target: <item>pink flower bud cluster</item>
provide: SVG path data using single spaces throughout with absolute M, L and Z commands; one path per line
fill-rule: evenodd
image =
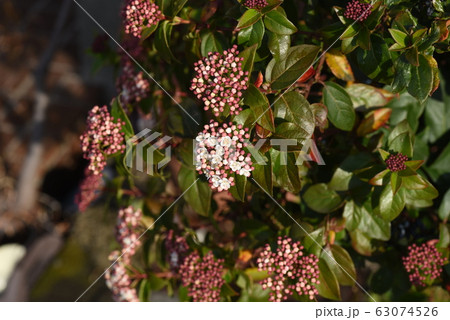
M 116 237 L 121 247 L 121 250 L 116 250 L 111 253 L 108 260 L 115 262 L 105 273 L 105 277 L 108 288 L 112 291 L 114 300 L 119 302 L 126 301 L 132 302 L 139 301 L 135 289 L 131 287 L 132 279 L 128 273 L 126 266 L 131 263 L 131 257 L 136 253 L 136 248 L 140 245 L 138 229 L 142 219 L 142 213 L 140 209 L 136 210 L 131 206 L 120 209 L 118 215 L 116 230 Z
M 249 139 L 248 129 L 241 126 L 243 125 L 235 125 L 231 123 L 219 125 L 218 122 L 211 121 L 209 125 L 204 125 L 204 131 L 200 132 L 196 138 L 196 145 L 195 149 L 196 159 L 196 168 L 199 173 L 205 175 L 209 182 L 212 189 L 220 191 L 227 190 L 234 184 L 234 179 L 233 174 L 249 177 L 253 169 L 250 154 L 245 152 L 243 148 L 247 146 L 245 139 Z
M 213 254 L 210 252 L 202 258 L 201 258 L 197 252 L 194 252 L 187 256 L 180 268 L 180 274 L 183 285 L 188 288 L 188 295 L 192 298 L 194 302 L 208 302 L 219 301 L 221 288 L 224 283 L 222 276 L 224 268 L 223 263 L 223 259 L 215 259 Z
M 412 284 L 422 286 L 431 285 L 434 279 L 439 278 L 442 271 L 442 267 L 447 263 L 447 259 L 443 258 L 441 253 L 437 250 L 435 246 L 425 243 L 419 246 L 415 244 L 408 247 L 408 256 L 403 257 L 403 264 L 406 270 L 409 274 L 409 279 Z
M 279 237 L 277 241 L 278 247 L 276 252 L 272 252 L 270 245 L 268 243 L 257 261 L 259 271 L 267 271 L 270 276 L 261 282 L 263 289 L 269 289 L 270 293 L 269 300 L 278 302 L 286 300 L 296 292 L 300 295 L 308 296 L 312 300 L 319 293 L 315 286 L 320 283 L 319 278 L 318 257 L 312 254 L 304 257 L 303 248 L 299 241 L 295 242 L 290 238 L 286 237 L 283 238 Z
M 405 161 L 409 160 L 407 156 L 402 154 L 403 153 L 397 153 L 399 154 L 389 156 L 386 161 L 386 165 L 389 170 L 393 172 L 401 171 L 406 169 Z
M 254 9 L 259 10 L 267 6 L 268 4 L 266 0 L 248 0 L 243 4 L 247 7 L 251 9 Z
M 79 187 L 80 189 L 78 193 L 75 197 L 75 203 L 77 204 L 80 211 L 83 212 L 88 208 L 91 203 L 97 199 L 100 195 L 100 190 L 102 186 L 102 175 L 98 175 L 92 174 L 91 170 L 85 169 L 85 176 Z
M 169 230 L 167 237 L 165 241 L 165 246 L 167 251 L 167 255 L 170 268 L 172 272 L 177 272 L 181 265 L 183 264 L 188 252 L 189 247 L 184 237 L 174 235 L 174 230 Z
M 137 302 L 139 301 L 136 289 L 131 287 L 132 283 L 132 279 L 127 272 L 126 265 L 122 259 L 116 260 L 120 257 L 120 252 L 116 250 L 111 253 L 108 259 L 113 262 L 117 260 L 106 272 L 105 274 L 106 284 L 108 288 L 112 291 L 113 295 L 113 299 L 118 302 Z
M 349 19 L 354 20 L 364 21 L 368 18 L 371 13 L 372 5 L 368 3 L 363 3 L 358 0 L 354 0 L 352 1 L 347 3 L 346 9 L 344 13 L 344 16 Z
M 190 88 L 197 97 L 203 101 L 204 105 L 204 110 L 212 109 L 215 115 L 217 116 L 224 111 L 226 105 L 230 106 L 230 114 L 238 114 L 243 108 L 239 105 L 243 92 L 247 89 L 248 73 L 242 70 L 242 64 L 243 58 L 238 56 L 237 46 L 235 44 L 231 49 L 223 51 L 223 54 L 210 52 L 207 57 L 195 63 L 195 76 L 192 81 Z
M 150 83 L 142 71 L 136 71 L 131 61 L 126 61 L 123 65 L 122 74 L 117 80 L 117 89 L 121 94 L 121 100 L 122 104 L 126 105 L 138 102 L 145 98 L 149 95 Z
M 138 232 L 142 219 L 142 212 L 140 209 L 136 210 L 131 206 L 120 209 L 118 215 L 116 229 L 116 237 L 118 242 L 122 248 L 123 258 L 125 262 L 130 262 L 131 258 L 135 253 L 137 248 L 141 243 L 139 239 L 140 233 Z
M 162 13 L 159 8 L 156 4 L 147 0 L 128 0 L 127 4 L 123 10 L 123 14 L 125 27 L 125 33 L 130 34 L 140 39 L 143 29 L 157 24 L 163 17 Z
M 106 165 L 106 156 L 114 154 L 119 152 L 123 152 L 125 148 L 124 139 L 124 134 L 121 130 L 124 123 L 119 121 L 116 123 L 110 114 L 106 106 L 101 107 L 95 106 L 89 113 L 87 121 L 87 127 L 85 132 L 80 138 L 84 158 L 90 161 L 88 168 L 94 175 L 99 175 L 103 170 Z

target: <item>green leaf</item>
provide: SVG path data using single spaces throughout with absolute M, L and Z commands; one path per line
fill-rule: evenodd
M 407 189 L 411 189 L 415 190 L 424 189 L 429 186 L 428 185 L 428 181 L 427 183 L 420 175 L 416 174 L 406 176 L 402 176 L 402 186 Z
M 218 32 L 209 32 L 209 31 L 202 35 L 201 40 L 201 53 L 203 57 L 207 57 L 210 52 L 216 52 L 221 53 L 223 50 L 223 46 L 226 42 L 224 38 L 223 34 L 222 34 Z
M 157 24 L 153 25 L 149 26 L 151 27 L 146 27 L 142 30 L 141 35 L 140 41 L 142 42 L 143 41 L 149 37 L 149 36 L 155 32 L 158 27 L 159 23 L 159 21 Z
M 395 29 L 388 29 L 388 30 L 392 37 L 396 42 L 397 43 L 403 47 L 407 47 L 408 45 L 407 41 L 408 39 L 408 35 L 405 33 L 399 30 Z
M 138 292 L 139 301 L 144 302 L 148 302 L 150 297 L 151 292 L 150 285 L 148 279 L 144 279 L 140 282 L 139 287 L 139 294 Z
M 379 152 L 381 156 L 384 161 L 390 156 L 390 153 L 380 148 L 381 149 L 378 149 Z
M 337 128 L 345 131 L 349 131 L 353 128 L 355 121 L 355 112 L 353 108 L 353 104 L 350 97 L 344 88 L 333 82 L 326 82 L 325 87 L 323 93 L 323 103 L 327 106 L 328 112 L 328 118 L 333 124 Z
M 280 35 L 269 31 L 268 33 L 267 31 L 268 37 L 268 47 L 272 55 L 276 61 L 284 60 L 287 54 L 290 47 L 291 41 L 291 39 L 289 35 Z
M 248 10 L 244 12 L 244 13 L 239 20 L 236 29 L 240 29 L 248 27 L 256 23 L 261 17 L 261 13 L 258 11 L 254 9 L 248 9 Z
M 433 185 L 429 184 L 428 184 L 426 188 L 420 189 L 402 189 L 403 192 L 406 198 L 406 200 L 413 200 L 417 199 L 426 200 L 432 200 L 438 197 L 439 193 L 438 192 Z
M 395 219 L 402 211 L 405 205 L 405 201 L 404 196 L 402 192 L 397 192 L 394 194 L 393 190 L 395 186 L 388 185 L 383 187 L 382 191 L 379 193 L 374 193 L 372 197 L 373 197 L 374 209 L 374 213 L 382 217 L 384 220 L 389 222 Z
M 323 214 L 330 213 L 336 210 L 342 204 L 342 200 L 336 191 L 329 189 L 328 184 L 320 183 L 310 186 L 304 194 L 303 198 L 308 207 L 315 211 Z
M 119 119 L 125 123 L 122 127 L 122 130 L 125 134 L 124 138 L 127 140 L 132 137 L 134 136 L 134 131 L 131 123 L 129 119 L 120 102 L 120 97 L 115 99 L 112 102 L 111 111 L 111 115 L 115 120 Z
M 348 201 L 345 205 L 343 213 L 343 217 L 345 220 L 346 229 L 349 231 L 353 231 L 356 230 L 361 221 L 361 210 L 355 210 L 355 203 L 352 201 Z
M 364 105 L 368 108 L 384 106 L 395 96 L 392 93 L 386 90 L 369 85 L 360 83 L 349 84 L 345 89 L 349 94 L 352 100 L 354 108 Z
M 341 36 L 340 39 L 343 40 L 347 40 L 351 38 L 353 38 L 358 34 L 361 29 L 361 25 L 359 24 L 351 24 L 346 28 L 344 32 Z
M 363 72 L 370 78 L 377 81 L 381 81 L 387 83 L 391 83 L 391 79 L 393 72 L 391 54 L 386 43 L 384 39 L 377 35 L 372 34 L 370 38 L 371 42 L 370 46 L 371 50 L 364 50 L 359 47 L 356 51 L 357 61 L 360 68 L 362 72 Z
M 394 66 L 395 72 L 393 81 L 391 85 L 393 90 L 393 92 L 399 92 L 406 88 L 408 86 L 411 79 L 411 66 L 406 59 L 404 54 L 403 54 L 395 61 Z
M 402 184 L 402 178 L 400 177 L 399 176 L 397 172 L 392 172 L 391 175 L 391 186 L 393 194 L 395 195 L 401 186 Z
M 338 245 L 330 245 L 325 248 L 320 257 L 328 264 L 330 270 L 332 270 L 336 277 L 338 281 L 341 285 L 347 285 L 351 286 L 355 283 L 356 275 L 356 270 L 353 262 L 349 254 L 345 249 Z
M 250 76 L 253 69 L 253 67 L 257 46 L 256 44 L 255 44 L 251 46 L 246 48 L 246 49 L 239 53 L 239 57 L 243 57 L 244 59 L 242 62 L 242 69 L 245 73 L 246 70 Z M 249 75 L 249 79 L 250 81 L 250 77 Z
M 299 145 L 303 145 L 305 141 L 309 140 L 314 132 L 315 124 L 315 120 L 308 101 L 298 91 L 291 91 L 275 99 L 274 108 L 274 117 L 283 119 L 287 121 L 277 126 L 275 135 L 287 139 L 296 139 Z
M 171 50 L 170 40 L 172 29 L 172 25 L 169 20 L 164 20 L 160 25 L 157 30 L 154 41 L 155 47 L 161 57 L 165 60 L 170 63 L 172 60 L 177 61 L 173 54 Z
M 323 259 L 319 259 L 319 269 L 320 273 L 319 278 L 320 284 L 317 284 L 316 287 L 320 295 L 325 298 L 335 300 L 341 300 L 340 291 L 339 285 L 336 277 L 332 270 L 330 270 L 327 263 Z
M 439 248 L 448 249 L 450 244 L 450 227 L 448 224 L 440 223 L 439 228 L 439 241 L 436 245 L 438 249 Z
M 312 45 L 298 45 L 289 49 L 285 59 L 278 61 L 274 60 L 272 68 L 269 76 L 272 89 L 277 90 L 285 89 L 297 81 L 310 67 L 313 63 L 319 50 L 319 47 Z
M 370 32 L 368 28 L 366 27 L 362 27 L 357 37 L 357 42 L 360 47 L 365 50 L 370 50 L 371 48 Z
M 376 249 L 372 246 L 371 239 L 368 235 L 360 231 L 359 229 L 349 232 L 352 242 L 352 246 L 356 252 L 357 252 L 362 255 L 366 256 L 370 256 L 375 250 Z
M 260 125 L 265 129 L 273 132 L 275 131 L 272 111 L 268 100 L 266 96 L 256 87 L 251 83 L 248 88 L 244 94 L 244 104 L 249 106 L 254 113 L 256 119 L 258 119 L 257 122 Z
M 196 212 L 202 215 L 207 216 L 209 213 L 211 202 L 212 191 L 208 183 L 200 180 L 196 181 L 197 177 L 196 171 L 188 168 L 182 165 L 179 172 L 178 177 L 179 186 L 185 193 L 183 197 L 191 206 Z
M 297 165 L 295 164 L 296 160 L 294 153 L 290 152 L 281 152 L 272 148 L 270 151 L 273 174 L 275 181 L 276 185 L 294 193 L 298 193 L 301 188 L 301 183 L 300 179 Z
M 245 189 L 247 181 L 247 177 L 241 175 L 235 174 L 234 175 L 234 179 L 235 185 L 230 187 L 230 191 L 233 196 L 237 199 L 243 202 L 245 201 Z
M 404 132 L 394 138 L 390 144 L 389 142 L 389 150 L 390 150 L 401 153 L 408 156 L 408 157 L 412 157 L 413 151 L 413 145 L 409 133 Z
M 258 49 L 261 45 L 261 43 L 264 36 L 265 30 L 262 20 L 258 20 L 256 23 L 251 26 L 250 26 L 239 31 L 238 36 L 238 44 L 245 44 L 249 46 L 256 44 Z
M 165 279 L 162 279 L 153 274 L 150 274 L 149 279 L 150 288 L 154 291 L 159 291 L 165 287 L 168 283 L 169 282 Z
M 450 216 L 450 188 L 445 194 L 443 198 L 440 206 L 438 212 L 439 218 L 442 220 L 448 220 Z
M 264 23 L 267 29 L 275 33 L 282 35 L 290 35 L 298 31 L 293 23 L 289 21 L 287 17 L 277 10 L 274 10 L 267 13 L 264 18 Z
M 168 17 L 173 17 L 177 15 L 181 10 L 184 6 L 186 4 L 187 0 L 155 0 L 156 4 L 157 4 L 164 15 Z
M 360 224 L 358 226 L 357 231 L 364 233 L 367 237 L 381 240 L 386 241 L 390 239 L 390 223 L 377 214 L 372 208 L 370 200 L 365 202 L 362 206 L 355 205 L 354 209 L 360 212 L 356 213 L 361 216 Z M 384 188 L 391 190 L 391 188 L 389 185 Z
M 255 162 L 253 164 L 254 169 L 252 172 L 252 177 L 265 191 L 271 195 L 273 195 L 273 185 L 272 168 L 272 164 L 270 154 L 267 154 L 266 160 L 266 164 L 259 164 Z
M 424 101 L 429 95 L 432 89 L 433 83 L 433 71 L 431 66 L 428 60 L 423 55 L 419 55 L 418 61 L 420 65 L 416 66 L 411 66 L 411 80 L 407 88 L 409 93 L 420 101 Z

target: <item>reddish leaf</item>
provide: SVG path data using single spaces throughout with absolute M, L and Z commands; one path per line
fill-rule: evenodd
M 256 80 L 254 84 L 255 86 L 255 87 L 259 88 L 262 84 L 264 79 L 263 80 L 263 76 L 261 72 L 259 72 Z
M 315 71 L 313 67 L 311 66 L 297 81 L 297 83 L 303 83 L 305 82 L 315 75 Z
M 377 130 L 385 124 L 386 124 L 389 119 L 393 109 L 387 108 L 381 108 L 368 113 L 366 117 L 361 122 L 357 130 L 357 136 L 364 136 L 368 134 Z

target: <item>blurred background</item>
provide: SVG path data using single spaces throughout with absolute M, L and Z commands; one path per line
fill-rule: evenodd
M 108 67 L 96 72 L 95 48 L 91 47 L 95 39 L 105 39 L 107 35 L 71 0 L 0 0 L 0 256 L 0 301 L 75 301 L 109 264 L 107 258 L 113 246 L 115 215 L 108 213 L 103 205 L 92 206 L 86 213 L 78 214 L 74 199 L 85 165 L 81 155 L 79 137 L 84 129 L 87 111 L 95 105 L 108 104 L 115 95 L 114 70 Z M 120 0 L 77 0 L 114 38 L 118 33 L 120 22 Z M 102 278 L 81 300 L 87 301 L 111 301 L 111 295 L 104 283 Z

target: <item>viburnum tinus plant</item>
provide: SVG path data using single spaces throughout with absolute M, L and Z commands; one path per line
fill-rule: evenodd
M 130 0 L 123 2 L 121 39 L 122 49 L 96 43 L 92 51 L 103 63 L 113 63 L 117 70 L 117 94 L 110 107 L 94 107 L 88 118 L 86 133 L 81 137 L 84 155 L 90 162 L 77 202 L 83 210 L 103 193 L 117 215 L 116 248 L 109 256 L 114 265 L 106 274 L 107 284 L 117 301 L 151 301 L 151 292 L 163 290 L 183 301 L 243 301 L 404 300 L 412 297 L 416 300 L 449 299 L 450 190 L 450 147 L 448 143 L 450 128 L 450 99 L 447 93 L 449 37 L 449 1 L 358 0 L 344 1 L 244 0 L 240 1 Z M 144 141 L 144 124 L 158 134 Z M 101 176 L 108 163 L 116 174 Z M 159 166 L 169 150 L 170 160 Z

